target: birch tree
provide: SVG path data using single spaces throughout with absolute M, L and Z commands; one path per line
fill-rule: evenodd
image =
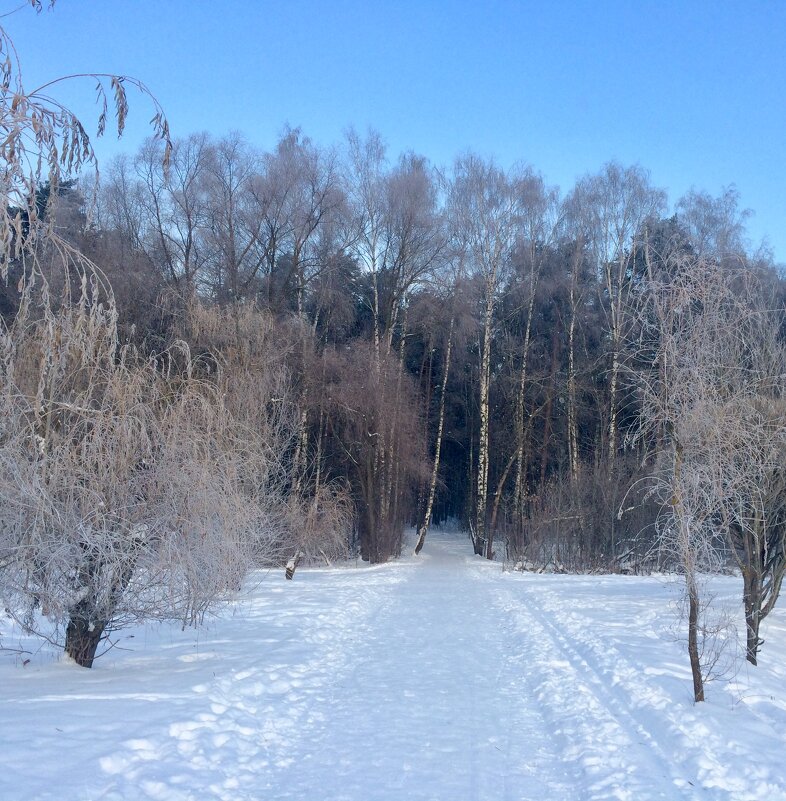
M 525 433 L 526 429 L 526 394 L 529 375 L 528 371 L 535 300 L 542 269 L 548 253 L 555 243 L 561 216 L 557 190 L 547 187 L 541 176 L 527 171 L 516 182 L 521 205 L 520 222 L 520 244 L 517 250 L 517 256 L 521 271 L 514 280 L 522 281 L 526 288 L 523 296 L 526 307 L 524 311 L 524 329 L 521 351 L 515 414 L 515 469 L 513 509 L 520 526 L 522 523 L 527 492 L 526 479 Z M 492 517 L 492 522 L 496 517 L 496 507 L 502 494 L 503 473 L 495 498 L 495 512 Z
M 450 308 L 448 330 L 443 341 L 443 347 L 444 353 L 439 391 L 437 426 L 432 467 L 426 493 L 425 507 L 422 519 L 418 525 L 416 545 L 414 551 L 415 555 L 419 554 L 423 547 L 431 524 L 440 466 L 442 448 L 445 425 L 445 409 L 448 379 L 450 374 L 453 345 L 454 331 L 456 320 L 456 294 L 458 290 L 458 279 L 462 273 L 460 266 L 448 289 L 448 301 Z
M 718 197 L 712 197 L 708 192 L 692 189 L 681 198 L 676 205 L 677 219 L 689 238 L 695 255 L 700 258 L 723 260 L 732 257 L 738 257 L 745 253 L 745 222 L 751 215 L 750 210 L 740 208 L 740 194 L 734 186 L 725 188 Z
M 436 180 L 426 160 L 411 153 L 404 154 L 393 167 L 388 167 L 384 146 L 378 135 L 372 132 L 364 141 L 352 131 L 349 136 L 350 158 L 349 193 L 354 234 L 351 249 L 369 277 L 371 285 L 371 309 L 375 348 L 389 353 L 393 346 L 393 337 L 408 292 L 434 268 L 445 243 L 441 217 L 437 203 L 438 198 Z
M 490 420 L 489 393 L 491 378 L 491 350 L 495 311 L 504 273 L 508 268 L 520 231 L 521 197 L 517 190 L 517 175 L 507 173 L 494 164 L 471 154 L 456 160 L 448 196 L 448 211 L 451 236 L 456 250 L 464 255 L 470 273 L 477 277 L 481 287 L 481 323 L 479 355 L 479 409 L 478 454 L 475 487 L 475 506 L 472 533 L 475 552 L 492 558 L 493 543 L 487 529 L 489 466 L 489 430 Z
M 628 300 L 631 285 L 628 272 L 630 255 L 636 247 L 637 238 L 644 234 L 646 221 L 655 219 L 665 211 L 666 197 L 664 191 L 651 187 L 647 172 L 637 166 L 625 168 L 611 161 L 596 175 L 586 177 L 579 181 L 568 199 L 568 214 L 574 230 L 589 248 L 597 274 L 601 306 L 605 312 L 609 338 L 608 401 L 605 454 L 609 472 L 613 467 L 619 445 L 620 378 L 622 353 L 626 335 Z
M 378 363 L 381 356 L 382 329 L 383 325 L 380 292 L 380 272 L 386 263 L 387 251 L 384 234 L 385 222 L 384 174 L 387 168 L 386 148 L 379 134 L 371 130 L 364 140 L 354 130 L 348 133 L 349 162 L 346 183 L 348 189 L 350 234 L 351 250 L 369 277 L 371 285 L 371 306 L 374 348 Z

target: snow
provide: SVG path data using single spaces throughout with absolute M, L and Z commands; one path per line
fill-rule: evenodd
M 298 799 L 302 801 L 372 801 L 376 799 L 502 800 L 653 799 L 786 799 L 786 609 L 777 609 L 763 627 L 765 643 L 758 669 L 737 662 L 737 673 L 707 685 L 708 702 L 694 706 L 687 657 L 673 627 L 679 583 L 666 577 L 536 575 L 507 571 L 472 554 L 467 540 L 460 535 L 431 531 L 423 554 L 378 567 L 300 568 L 291 583 L 278 572 L 261 577 L 237 604 L 199 631 L 152 625 L 119 633 L 117 646 L 98 660 L 93 671 L 82 670 L 3 623 L 2 645 L 37 651 L 31 654 L 0 653 L 0 685 L 2 689 L 0 798 L 60 801 Z M 739 606 L 740 580 L 727 576 L 711 581 L 719 603 Z

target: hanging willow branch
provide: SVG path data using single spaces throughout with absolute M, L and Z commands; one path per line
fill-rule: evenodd
M 84 168 L 92 168 L 97 186 L 98 164 L 90 136 L 77 116 L 51 94 L 52 90 L 66 81 L 88 79 L 95 82 L 99 111 L 96 136 L 103 136 L 107 130 L 110 114 L 114 110 L 114 127 L 120 137 L 123 133 L 129 111 L 127 89 L 132 87 L 147 97 L 153 105 L 154 112 L 151 122 L 154 135 L 165 142 L 164 167 L 168 165 L 172 146 L 168 122 L 160 104 L 145 84 L 135 78 L 102 73 L 86 73 L 58 77 L 28 92 L 24 86 L 20 60 L 12 40 L 5 28 L 0 26 L 0 275 L 7 283 L 11 265 L 34 251 L 40 241 L 56 237 L 46 213 L 61 184 L 77 176 Z M 40 11 L 42 7 L 40 0 L 30 0 L 31 6 Z M 34 260 L 24 265 L 29 269 L 35 266 Z

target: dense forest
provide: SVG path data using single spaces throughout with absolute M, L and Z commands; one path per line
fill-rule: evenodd
M 476 553 L 531 569 L 624 572 L 676 567 L 685 573 L 692 615 L 699 612 L 696 572 L 738 565 L 744 577 L 749 660 L 756 661 L 759 623 L 776 601 L 786 561 L 786 423 L 783 314 L 786 283 L 766 248 L 751 249 L 738 193 L 730 187 L 716 197 L 696 189 L 672 204 L 641 167 L 610 162 L 561 193 L 531 166 L 507 168 L 469 152 L 442 170 L 417 153 L 389 154 L 381 134 L 352 132 L 336 147 L 319 147 L 297 128 L 286 128 L 272 152 L 261 152 L 239 133 L 218 139 L 199 133 L 170 141 L 164 127 L 139 150 L 103 166 L 98 186 L 76 179 L 91 160 L 83 129 L 67 117 L 51 118 L 19 89 L 16 104 L 4 103 L 3 285 L 0 294 L 3 417 L 0 427 L 0 580 L 5 608 L 32 627 L 40 613 L 63 624 L 67 651 L 88 666 L 105 632 L 135 618 L 172 618 L 195 624 L 214 601 L 231 596 L 254 566 L 282 566 L 354 555 L 378 563 L 400 555 L 406 526 L 416 527 L 420 550 L 431 523 L 453 520 L 469 531 Z M 32 134 L 46 168 L 32 177 L 19 155 Z

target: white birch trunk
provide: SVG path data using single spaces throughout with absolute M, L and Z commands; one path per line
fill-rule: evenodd
M 452 316 L 450 321 L 440 393 L 440 400 L 437 435 L 435 447 L 435 455 L 430 479 L 428 497 L 423 520 L 418 532 L 418 538 L 414 553 L 419 554 L 423 547 L 430 525 L 440 462 L 441 446 L 443 436 L 446 388 L 451 361 L 452 339 L 454 324 L 454 317 Z
M 493 286 L 487 283 L 487 293 L 480 370 L 480 392 L 479 407 L 480 421 L 478 451 L 477 495 L 476 510 L 476 552 L 484 553 L 487 542 L 486 519 L 488 495 L 489 453 L 489 398 L 491 334 L 493 310 Z
M 576 378 L 575 369 L 575 334 L 577 310 L 577 266 L 575 263 L 571 274 L 570 296 L 570 305 L 571 315 L 568 336 L 568 378 L 567 383 L 568 405 L 568 438 L 569 466 L 571 479 L 575 487 L 578 481 L 578 466 L 579 462 L 578 453 Z

